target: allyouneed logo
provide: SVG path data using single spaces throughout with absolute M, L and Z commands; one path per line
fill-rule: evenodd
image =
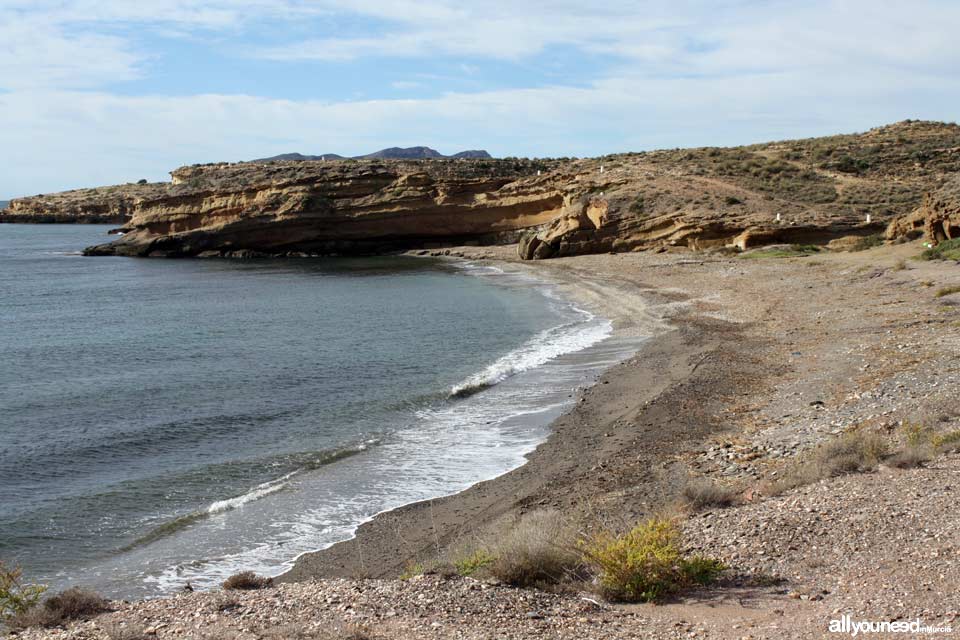
M 845 615 L 838 619 L 831 620 L 828 627 L 830 633 L 844 633 L 855 637 L 861 634 L 882 633 L 902 633 L 923 634 L 952 633 L 952 627 L 936 627 L 925 625 L 918 619 L 911 621 L 870 621 L 864 620 L 854 621 L 850 615 Z

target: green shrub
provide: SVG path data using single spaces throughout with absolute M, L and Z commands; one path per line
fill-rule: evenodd
M 953 452 L 960 451 L 960 430 L 950 432 L 933 436 L 931 444 L 937 450 L 943 452 Z
M 485 549 L 477 549 L 468 555 L 459 559 L 454 562 L 454 566 L 458 574 L 462 576 L 470 576 L 488 567 L 495 559 L 493 555 Z
M 956 260 L 960 261 L 960 238 L 952 239 L 941 242 L 934 247 L 928 249 L 921 253 L 919 257 L 924 260 Z
M 607 599 L 631 602 L 645 602 L 656 601 L 692 586 L 708 584 L 716 579 L 725 566 L 717 560 L 701 557 L 684 557 L 681 551 L 681 532 L 671 520 L 659 518 L 652 518 L 638 524 L 627 533 L 619 536 L 606 532 L 598 534 L 582 544 L 583 554 L 597 570 L 601 592 Z
M 919 422 L 915 423 L 908 422 L 903 425 L 902 430 L 904 434 L 904 438 L 908 446 L 918 446 L 922 444 L 930 442 L 932 437 L 932 433 L 930 429 Z
M 17 567 L 8 567 L 0 561 L 0 620 L 25 612 L 37 604 L 48 587 L 41 585 L 25 584 L 21 581 L 22 575 L 21 569 Z
M 417 576 L 425 575 L 426 569 L 422 563 L 411 562 L 413 561 L 406 563 L 403 571 L 398 578 L 401 580 L 409 580 Z

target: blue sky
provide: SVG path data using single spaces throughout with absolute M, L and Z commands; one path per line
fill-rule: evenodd
M 0 0 L 0 145 L 6 161 L 0 174 L 0 198 L 129 181 L 166 179 L 168 171 L 182 164 L 254 158 L 284 152 L 360 154 L 388 146 L 428 145 L 447 153 L 481 147 L 496 155 L 589 155 L 667 147 L 733 144 L 861 130 L 908 117 L 956 121 L 960 107 L 960 4 L 954 1 L 812 0 L 801 2 L 742 0 L 652 2 L 611 0 L 600 4 L 568 1 L 441 0 Z

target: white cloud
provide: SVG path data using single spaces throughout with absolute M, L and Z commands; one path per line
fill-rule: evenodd
M 22 18 L 17 20 L 0 20 L 0 88 L 9 90 L 41 86 L 80 87 L 100 85 L 106 77 L 120 82 L 136 76 L 137 55 L 127 50 L 127 43 L 120 38 L 92 33 L 68 35 L 60 28 L 45 21 L 29 18 Z
M 585 88 L 553 87 L 448 94 L 437 98 L 330 102 L 281 100 L 239 95 L 221 95 L 124 97 L 91 91 L 0 93 L 0 117 L 5 123 L 3 147 L 16 150 L 18 161 L 9 165 L 0 179 L 0 193 L 12 195 L 63 188 L 128 181 L 144 177 L 158 179 L 175 166 L 197 162 L 247 159 L 284 152 L 360 154 L 383 146 L 427 144 L 446 152 L 485 147 L 496 155 L 585 155 L 663 147 L 729 144 L 857 130 L 907 117 L 956 120 L 954 105 L 960 102 L 960 85 L 943 85 L 938 75 L 891 75 L 881 84 L 876 74 L 854 77 L 839 72 L 817 77 L 800 72 L 726 78 L 655 78 L 641 74 L 612 77 Z
M 70 87 L 98 87 L 140 77 L 139 64 L 150 54 L 140 50 L 139 42 L 144 34 L 153 31 L 169 34 L 180 30 L 183 34 L 195 30 L 214 31 L 235 30 L 268 17 L 275 20 L 295 19 L 326 14 L 327 10 L 296 0 L 0 0 L 0 89 L 31 87 L 63 88 Z
M 707 3 L 678 0 L 667 5 L 617 0 L 592 5 L 572 1 L 491 2 L 334 0 L 0 0 L 0 146 L 17 157 L 0 176 L 0 196 L 162 176 L 170 169 L 185 163 L 250 158 L 290 151 L 356 154 L 385 146 L 427 144 L 448 152 L 468 148 L 488 148 L 493 154 L 581 155 L 666 146 L 725 144 L 854 130 L 908 117 L 955 120 L 960 99 L 960 42 L 952 31 L 960 21 L 960 5 L 929 0 L 910 3 L 822 0 L 806 3 L 736 1 Z M 543 86 L 447 94 L 425 99 L 298 101 L 243 95 L 119 96 L 103 90 L 111 83 L 139 76 L 143 59 L 159 52 L 139 50 L 138 32 L 149 29 L 217 36 L 242 34 L 264 20 L 301 20 L 317 16 L 348 16 L 357 38 L 328 33 L 261 52 L 276 60 L 443 56 L 483 72 L 484 59 L 520 61 L 559 45 L 612 57 L 602 64 L 591 58 L 594 81 L 587 86 Z M 392 89 L 415 89 L 410 78 L 395 79 Z M 430 80 L 431 90 L 444 86 L 442 79 Z

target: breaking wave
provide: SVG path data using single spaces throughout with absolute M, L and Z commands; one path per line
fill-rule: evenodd
M 598 320 L 594 315 L 580 309 L 575 309 L 585 317 L 582 321 L 560 325 L 541 332 L 519 348 L 505 355 L 481 371 L 451 388 L 448 397 L 452 399 L 466 398 L 491 387 L 521 372 L 538 367 L 560 356 L 585 349 L 609 337 L 612 333 L 612 323 L 606 320 Z
M 296 460 L 297 468 L 277 478 L 259 484 L 241 495 L 213 502 L 205 508 L 179 516 L 157 526 L 123 547 L 119 551 L 126 552 L 146 545 L 175 533 L 201 520 L 214 515 L 240 508 L 249 503 L 285 489 L 293 478 L 303 472 L 313 470 L 357 454 L 367 450 L 370 446 L 378 444 L 379 440 L 370 440 L 360 444 L 331 451 L 311 452 L 284 457 Z

